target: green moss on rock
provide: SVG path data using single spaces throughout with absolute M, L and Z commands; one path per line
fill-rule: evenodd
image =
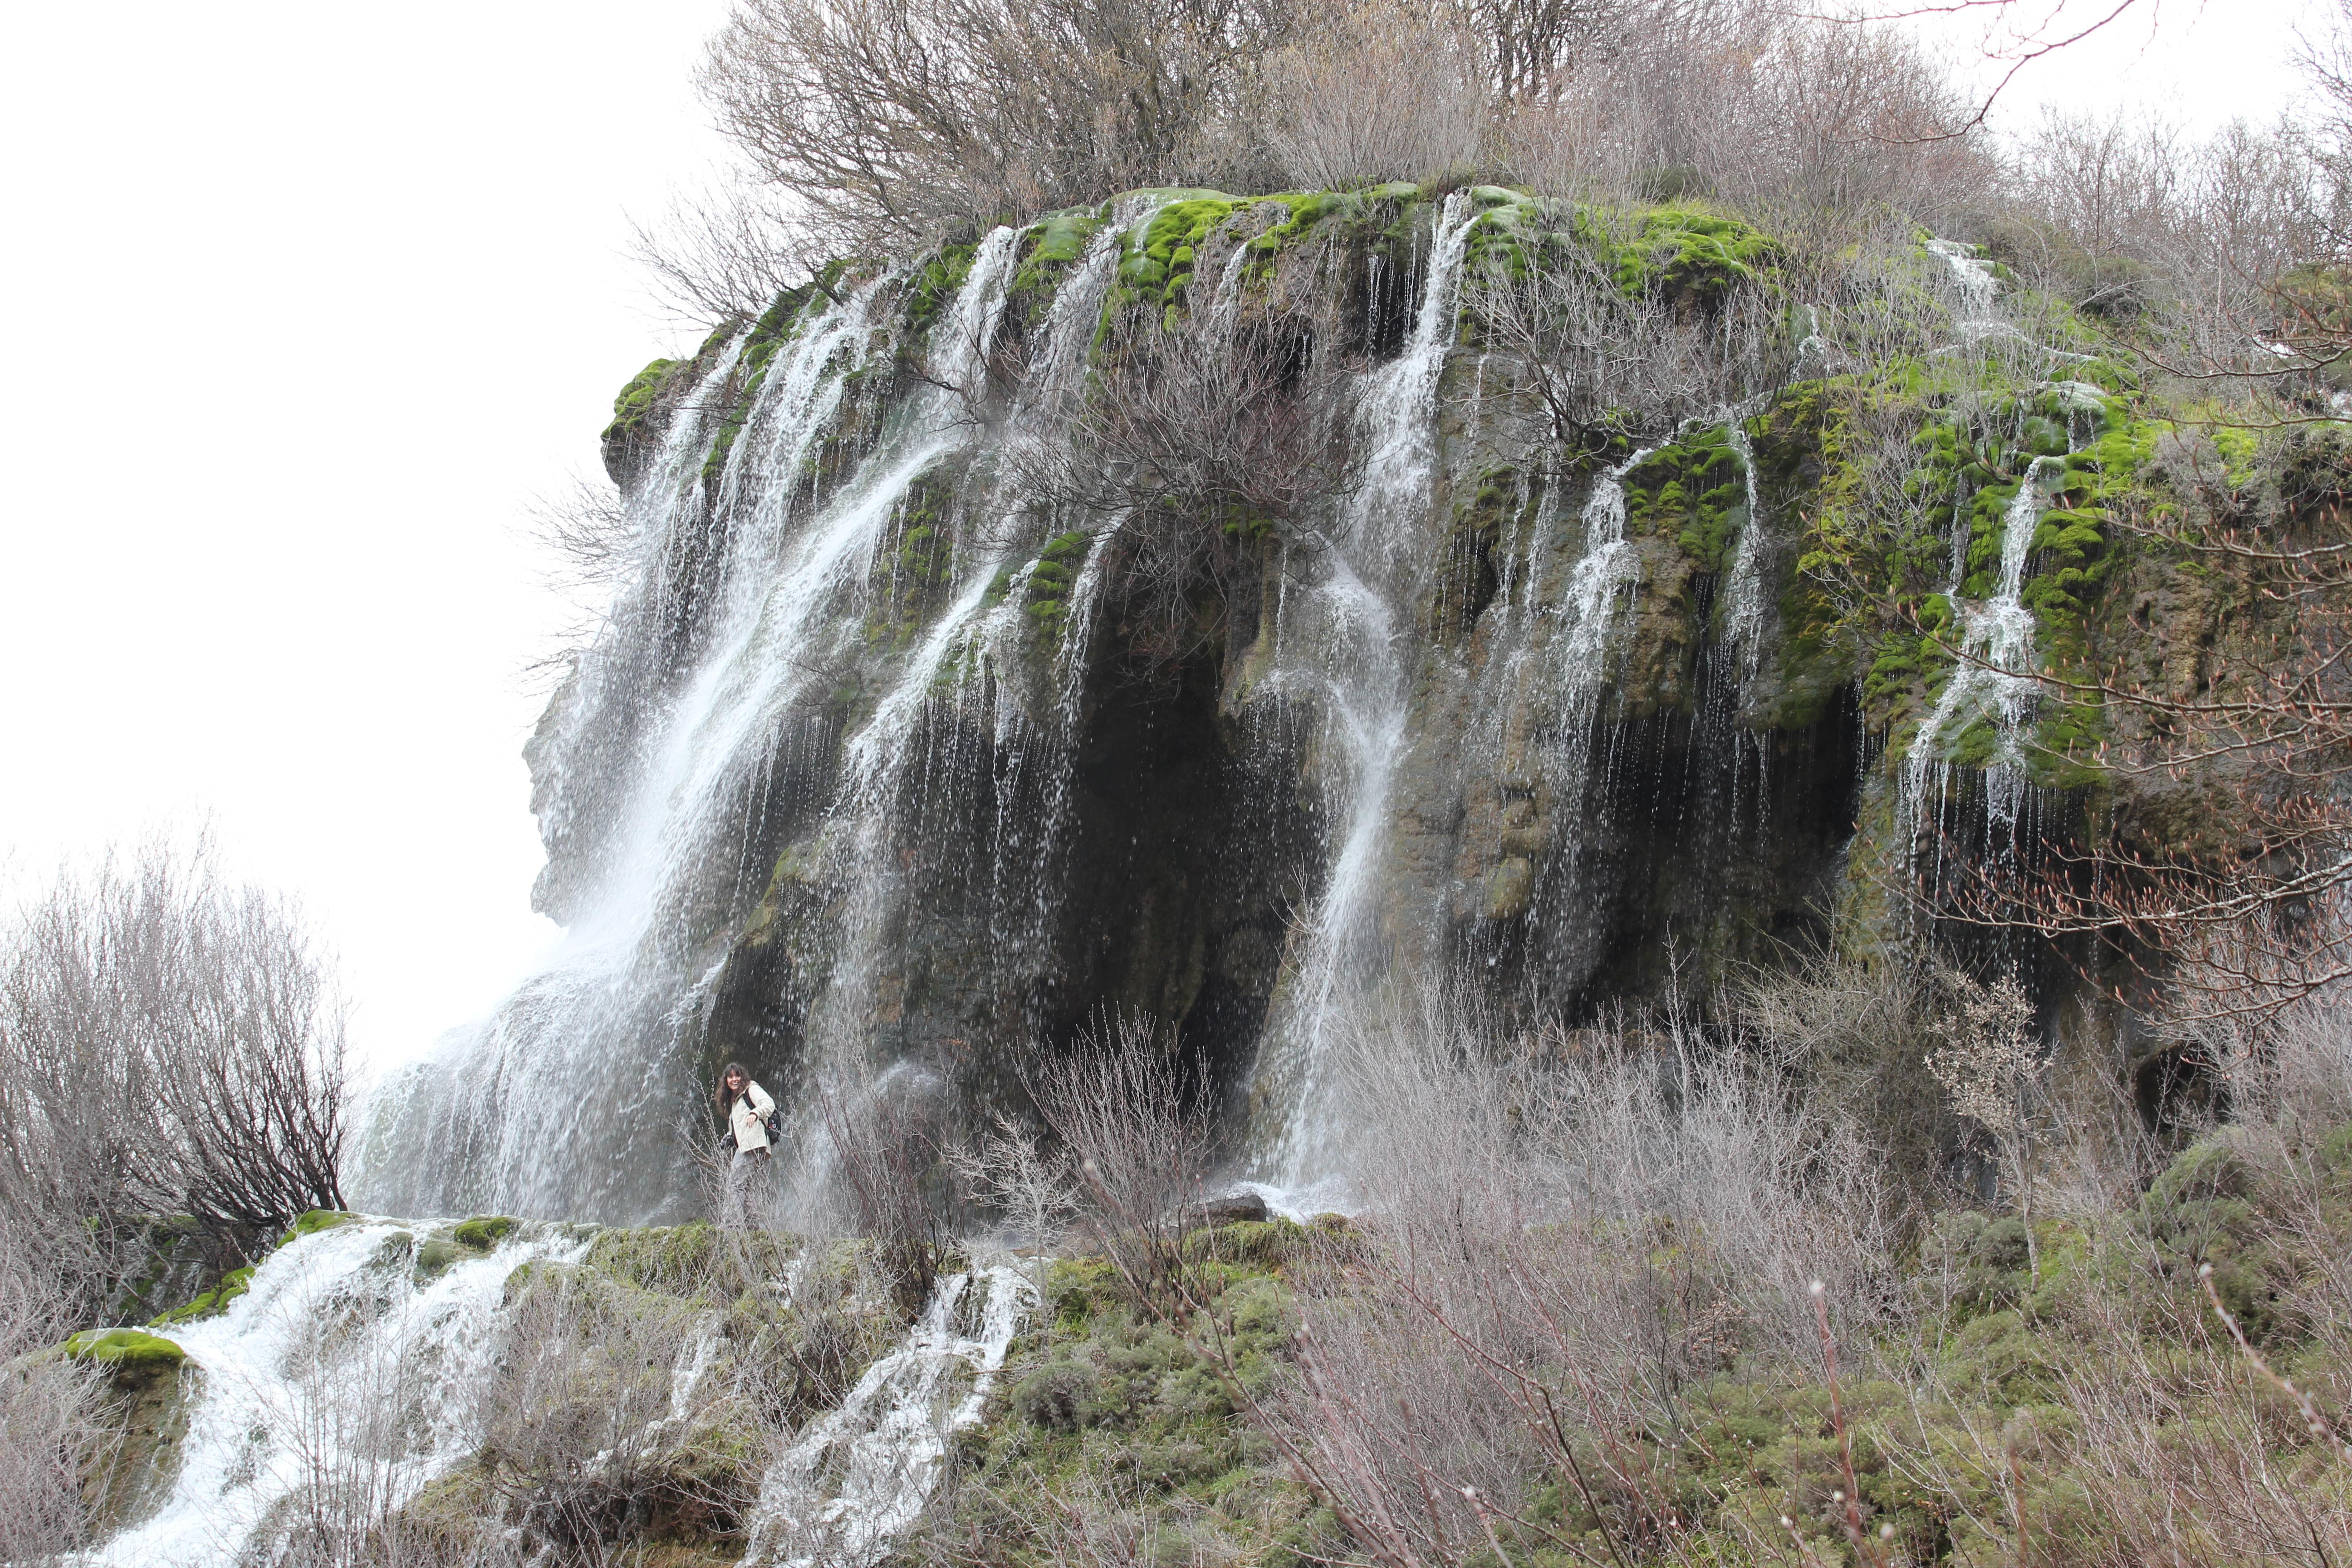
M 490 1250 L 515 1229 L 520 1222 L 509 1216 L 478 1216 L 460 1223 L 453 1231 L 453 1238 L 463 1246 L 482 1250 Z
M 614 417 L 602 433 L 602 438 L 608 443 L 636 434 L 656 406 L 672 374 L 683 362 L 666 358 L 653 360 L 626 383 L 614 400 Z
M 103 1331 L 94 1330 L 79 1332 L 66 1341 L 62 1348 L 68 1358 L 98 1365 L 118 1373 L 145 1373 L 176 1370 L 186 1359 L 185 1352 L 175 1342 L 138 1330 L 123 1328 Z
M 278 1245 L 282 1247 L 299 1239 L 354 1222 L 360 1216 L 347 1212 L 314 1210 L 300 1215 L 279 1240 Z
M 252 1265 L 230 1272 L 214 1288 L 182 1306 L 159 1315 L 151 1321 L 150 1327 L 170 1326 L 215 1317 L 226 1310 L 228 1305 L 248 1290 L 255 1268 Z
M 1612 269 L 1620 287 L 1629 293 L 1654 290 L 1671 297 L 1707 300 L 1718 298 L 1735 284 L 1753 279 L 1775 260 L 1779 250 L 1773 239 L 1743 221 L 1700 204 L 1675 203 L 1642 214 L 1633 238 L 1615 244 Z

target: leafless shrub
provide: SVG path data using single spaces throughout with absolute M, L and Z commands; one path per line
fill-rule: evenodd
M 634 548 L 635 532 L 618 489 L 609 479 L 575 476 L 567 487 L 532 501 L 527 511 L 529 538 L 557 563 L 551 585 L 606 600 L 639 566 Z
M 1490 96 L 1471 41 L 1440 11 L 1412 9 L 1382 0 L 1346 13 L 1307 44 L 1293 45 L 1269 61 L 1270 100 L 1281 107 L 1282 119 L 1269 132 L 1270 145 L 1292 184 L 1309 188 L 1344 189 L 1397 180 L 1428 183 L 1465 177 L 1486 162 Z
M 1937 971 L 1890 957 L 1868 964 L 1821 953 L 1738 976 L 1727 994 L 1730 1022 L 1748 1048 L 1778 1059 L 1802 1078 L 1809 1100 L 1865 1129 L 1886 1159 L 1890 1178 L 1908 1182 L 1912 1202 L 1924 1206 L 1948 1198 L 1947 1167 L 1961 1134 L 1927 1067 L 1925 1053 L 1950 1012 Z
M 81 1485 L 83 1466 L 103 1457 L 99 1388 L 96 1375 L 84 1364 L 37 1353 L 56 1344 L 79 1326 L 76 1302 L 44 1264 L 54 1245 L 46 1236 L 20 1241 L 19 1228 L 29 1217 L 13 1209 L 0 1209 L 0 1562 L 45 1565 L 85 1540 L 89 1523 Z
M 1210 1122 L 1198 1093 L 1159 1026 L 1147 1014 L 1122 1011 L 1097 1017 L 1067 1052 L 1034 1058 L 1023 1067 L 1023 1081 L 1051 1130 L 1073 1153 L 1091 1203 L 1081 1221 L 1134 1290 L 1148 1301 L 1172 1304 L 1181 1285 L 1187 1204 L 1196 1200 L 1210 1151 Z
M 1517 362 L 1545 411 L 1559 460 L 1570 464 L 1600 456 L 1624 440 L 1664 435 L 1685 416 L 1720 409 L 1771 384 L 1777 373 L 1774 327 L 1760 298 L 1745 288 L 1732 288 L 1706 311 L 1683 308 L 1653 284 L 1629 293 L 1581 239 L 1562 234 L 1534 242 L 1538 254 L 1522 271 L 1497 266 L 1473 280 L 1474 304 L 1491 346 Z
M 2340 984 L 2329 984 L 2266 1012 L 2185 1019 L 2169 1031 L 2225 1088 L 2232 1118 L 2241 1122 L 2258 1122 L 2305 1139 L 2352 1121 L 2352 1006 Z
M 1855 1131 L 1810 1106 L 1784 1066 L 1710 1048 L 1674 1014 L 1655 1028 L 1542 1034 L 1497 1057 L 1473 1009 L 1440 995 L 1412 998 L 1349 1049 L 1347 1069 L 1362 1121 L 1358 1179 L 1375 1205 L 1360 1220 L 1371 1245 L 1366 1265 L 1302 1305 L 1301 1369 L 1275 1417 L 1286 1448 L 1381 1562 L 1458 1562 L 1499 1518 L 1548 1538 L 1528 1510 L 1531 1478 L 1547 1475 L 1585 1490 L 1584 1503 L 1629 1550 L 1669 1534 L 1675 1499 L 1654 1456 L 1612 1435 L 1677 1427 L 1681 1400 L 1725 1367 L 1818 1367 L 1811 1281 L 1825 1278 L 1850 1310 L 1840 1330 L 1858 1345 L 1902 1313 L 1894 1267 L 1898 1215 Z M 1559 1542 L 1578 1561 L 1594 1560 L 1588 1545 Z
M 89 876 L 64 875 L 12 932 L 0 978 L 0 1197 L 19 1223 L 16 1237 L 72 1289 L 89 1293 L 121 1271 L 117 1249 L 139 1245 L 137 1215 L 185 1212 L 234 1243 L 278 1227 L 309 1208 L 339 1208 L 344 1079 L 341 1013 L 317 946 L 290 908 L 261 892 L 224 883 L 203 846 L 184 856 L 158 844 L 126 866 L 110 859 Z
M 777 194 L 740 180 L 721 178 L 701 188 L 678 191 L 660 223 L 633 223 L 632 256 L 649 276 L 665 305 L 681 321 L 699 325 L 759 317 L 781 292 L 805 280 L 826 258 L 811 256 L 782 209 Z
M 310 1209 L 341 1209 L 340 1167 L 344 1142 L 344 1039 L 340 1002 L 329 989 L 312 941 L 276 901 L 254 890 L 197 903 L 172 1032 L 163 1037 L 157 1072 L 174 1143 L 183 1207 L 205 1224 L 248 1232 L 268 1231 Z
M 1019 448 L 1024 488 L 1066 505 L 1106 513 L 1118 521 L 1097 547 L 1111 551 L 1107 590 L 1120 610 L 1129 651 L 1174 660 L 1205 635 L 1194 607 L 1209 588 L 1226 597 L 1251 563 L 1251 543 L 1266 533 L 1297 531 L 1328 497 L 1347 488 L 1349 477 L 1340 374 L 1319 322 L 1234 300 L 1215 300 L 1172 323 L 1151 312 L 1130 313 L 1114 327 L 1096 384 L 1063 441 L 1029 444 Z
M 1024 1472 L 960 1501 L 957 1512 L 970 1521 L 954 1531 L 937 1527 L 910 1543 L 912 1559 L 929 1568 L 972 1568 L 1013 1559 L 1057 1568 L 1234 1568 L 1252 1560 L 1255 1542 L 1218 1508 L 1183 1496 L 1153 1495 L 1158 1489 L 1126 1476 L 1081 1471 L 1076 1476 Z
M 949 1238 L 946 1207 L 933 1178 L 942 1152 L 933 1126 L 919 1108 L 894 1094 L 889 1080 L 858 1089 L 828 1088 L 820 1091 L 820 1106 L 834 1160 L 830 1173 L 850 1233 L 868 1239 L 903 1312 L 911 1317 L 931 1296 Z
M 2224 346 L 2210 337 L 2215 327 L 2235 328 L 2234 354 L 2242 360 L 2264 308 L 2265 289 L 2291 268 L 2329 254 L 2326 177 L 2320 152 L 2309 134 L 2289 121 L 2263 130 L 2236 121 L 2199 143 L 2161 121 L 2116 113 L 2103 119 L 2051 110 L 2020 151 L 2006 216 L 1990 236 L 2001 254 L 2034 281 L 2091 313 L 2139 321 L 2141 328 L 2169 335 L 2187 331 L 2209 353 Z
M 719 1325 L 709 1310 L 677 1295 L 628 1290 L 590 1270 L 550 1270 L 534 1277 L 512 1313 L 498 1373 L 482 1397 L 487 1416 L 480 1464 L 530 1541 L 571 1561 L 624 1560 L 630 1546 L 688 1529 L 732 1528 L 757 1481 L 718 1462 L 713 1429 L 737 1399 L 723 1376 L 702 1376 Z
M 446 1559 L 440 1541 L 413 1528 L 398 1512 L 403 1495 L 398 1467 L 408 1452 L 408 1423 L 431 1396 L 430 1373 L 420 1361 L 363 1333 L 350 1342 L 354 1353 L 336 1357 L 332 1368 L 314 1371 L 313 1377 L 331 1378 L 333 1385 L 271 1413 L 291 1437 L 299 1479 L 263 1528 L 271 1559 L 302 1568 L 405 1568 L 406 1564 Z
M 2038 1376 L 2047 1394 L 2031 1414 L 1933 1356 L 1891 1346 L 1888 1365 L 1912 1386 L 1906 1405 L 1873 1432 L 1906 1480 L 1949 1500 L 1955 1556 L 2119 1563 L 2158 1561 L 2333 1561 L 2352 1540 L 2352 1515 L 2330 1470 L 2343 1461 L 2305 1398 L 2252 1371 L 2268 1366 L 2210 1289 L 2209 1274 L 2158 1248 L 2163 1220 L 2131 1208 L 2076 1220 L 2100 1260 L 2036 1302 Z M 2245 1192 L 2270 1215 L 2264 1226 L 2316 1268 L 2263 1281 L 2270 1318 L 2294 1321 L 2305 1366 L 2340 1368 L 2345 1349 L 2342 1211 L 2313 1205 L 2323 1181 L 2315 1165 L 2257 1128 L 2227 1138 L 2227 1155 L 2168 1194 L 2191 1226 L 2217 1196 Z M 2193 1252 L 2221 1238 L 2218 1228 L 2207 1237 L 2175 1233 L 2174 1247 Z
M 998 1115 L 992 1134 L 985 1134 L 978 1146 L 950 1150 L 949 1160 L 964 1184 L 966 1200 L 1001 1212 L 1016 1233 L 1027 1238 L 1034 1258 L 1034 1281 L 1044 1300 L 1047 1250 L 1057 1239 L 1064 1223 L 1079 1210 L 1082 1191 L 1068 1149 L 1045 1149 L 1035 1135 L 1007 1116 Z

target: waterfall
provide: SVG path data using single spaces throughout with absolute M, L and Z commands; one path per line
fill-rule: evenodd
M 709 504 L 699 483 L 714 398 L 742 351 L 730 342 L 667 434 L 657 466 L 634 493 L 646 563 L 637 585 L 558 700 L 556 731 L 540 745 L 542 809 L 555 847 L 571 823 L 602 813 L 611 822 L 555 958 L 479 1028 L 457 1037 L 439 1058 L 387 1087 L 363 1163 L 362 1186 L 380 1206 L 426 1212 L 462 1209 L 642 1220 L 673 1212 L 679 1125 L 690 1116 L 695 1075 L 683 1056 L 706 1007 L 719 954 L 700 950 L 713 871 L 730 888 L 754 871 L 741 866 L 743 822 L 771 773 L 830 742 L 805 714 L 857 645 L 877 552 L 909 488 L 980 434 L 963 416 L 959 389 L 977 383 L 1003 314 L 1016 236 L 1002 227 L 984 239 L 955 299 L 934 327 L 930 379 L 893 408 L 874 448 L 830 494 L 814 491 L 802 470 L 843 409 L 845 382 L 875 354 L 872 307 L 890 279 L 813 310 L 768 370 Z M 679 675 L 650 691 L 645 672 L 666 645 L 688 644 Z M 862 741 L 860 755 L 893 752 L 887 734 Z M 886 732 L 904 715 L 903 700 L 875 715 Z M 694 581 L 692 605 L 678 607 L 680 579 Z
M 1626 537 L 1627 500 L 1623 480 L 1655 452 L 1656 447 L 1638 449 L 1618 467 L 1598 477 L 1581 514 L 1586 543 L 1582 559 L 1577 563 L 1562 612 L 1568 623 L 1560 661 L 1564 697 L 1571 726 L 1586 716 L 1604 676 L 1603 657 L 1606 653 L 1618 590 L 1632 581 L 1639 567 Z
M 1673 672 L 1642 665 L 1637 729 L 1609 709 L 1632 631 L 1668 622 L 1641 598 L 1673 539 L 1628 536 L 1626 484 L 1646 450 L 1594 477 L 1531 434 L 1507 355 L 1454 360 L 1480 196 L 1366 195 L 1309 213 L 1234 202 L 1202 246 L 1202 270 L 1154 272 L 1136 247 L 1173 192 L 984 237 L 848 286 L 793 295 L 673 373 L 628 464 L 633 576 L 552 704 L 530 752 L 550 858 L 540 898 L 567 929 L 555 956 L 491 1015 L 379 1093 L 353 1191 L 383 1212 L 495 1212 L 635 1224 L 686 1218 L 697 1209 L 688 1166 L 715 1062 L 743 1056 L 793 1118 L 780 1172 L 796 1203 L 823 1185 L 824 1100 L 877 1089 L 955 1120 L 1013 1081 L 1024 1051 L 1066 1037 L 1091 1005 L 1142 1006 L 1178 1025 L 1228 1089 L 1250 1089 L 1252 1173 L 1295 1185 L 1333 1173 L 1346 1120 L 1335 1042 L 1385 1013 L 1395 990 L 1487 964 L 1498 989 L 1580 993 L 1605 965 L 1612 899 L 1638 873 L 1612 837 L 1634 766 L 1720 774 L 1720 693 L 1757 674 L 1769 626 L 1768 545 L 1746 408 L 1727 413 L 1748 507 L 1722 574 L 1717 626 L 1676 641 Z M 1284 516 L 1279 538 L 1181 535 L 1226 520 L 1127 512 L 1072 441 L 1111 326 L 1129 318 L 1236 331 L 1259 313 L 1300 324 L 1325 364 L 1402 330 L 1396 353 L 1344 379 L 1339 419 L 1273 397 L 1268 414 L 1347 447 L 1349 482 Z M 1695 683 L 1705 682 L 1706 735 L 1676 739 Z
M 1992 339 L 2026 342 L 2024 335 L 1995 308 L 1998 281 L 1991 262 L 1977 258 L 1971 246 L 1938 238 L 1926 241 L 1926 248 L 1944 263 L 1957 299 L 1952 321 L 1963 346 L 1973 348 Z
M 1376 977 L 1383 844 L 1391 782 L 1405 739 L 1409 673 L 1397 628 L 1397 607 L 1410 604 L 1424 572 L 1425 526 L 1436 473 L 1438 385 L 1455 337 L 1459 287 L 1474 216 L 1466 197 L 1456 193 L 1438 214 L 1418 309 L 1402 353 L 1369 378 L 1359 401 L 1359 419 L 1369 453 L 1360 484 L 1326 543 L 1318 581 L 1285 599 L 1276 664 L 1257 695 L 1316 705 L 1321 713 L 1321 790 L 1337 829 L 1323 887 L 1265 1029 L 1256 1075 L 1268 1112 L 1259 1136 L 1261 1173 L 1293 1186 L 1323 1177 L 1335 1130 L 1328 1056 L 1349 1011 L 1368 1003 Z
M 1970 724 L 1982 718 L 1995 725 L 1996 742 L 1986 773 L 1993 818 L 2013 831 L 2028 789 L 2021 741 L 2039 689 L 2034 675 L 2034 619 L 2021 599 L 2024 569 L 2036 531 L 2063 464 L 2053 458 L 2035 458 L 2003 512 L 2000 574 L 1993 595 L 1978 605 L 1958 599 L 1964 559 L 1947 591 L 1956 609 L 1961 658 L 1913 739 L 1904 772 L 1905 828 L 1915 838 L 1932 770 L 1939 796 L 1949 773 L 1944 756 Z
M 1766 612 L 1760 559 L 1764 531 L 1754 448 L 1743 418 L 1737 411 L 1726 418 L 1725 427 L 1730 447 L 1741 467 L 1745 493 L 1745 510 L 1733 559 L 1723 590 L 1722 643 L 1739 651 L 1742 683 L 1753 678 L 1759 668 Z
M 556 1236 L 511 1239 L 487 1257 L 462 1258 L 425 1283 L 416 1281 L 417 1227 L 371 1219 L 297 1238 L 257 1267 L 247 1290 L 217 1317 L 168 1329 L 193 1365 L 196 1386 L 172 1489 L 154 1512 L 79 1560 L 93 1568 L 223 1568 L 247 1559 L 267 1526 L 285 1527 L 281 1510 L 316 1507 L 338 1521 L 397 1508 L 479 1446 L 471 1399 L 498 1355 L 507 1283 L 519 1267 L 577 1258 L 586 1244 Z
M 1015 1333 L 1037 1303 L 1036 1289 L 1017 1269 L 999 1265 L 980 1274 L 985 1295 L 974 1318 L 974 1279 L 961 1272 L 942 1278 L 924 1311 L 898 1349 L 874 1362 L 836 1410 L 816 1417 L 765 1475 L 751 1521 L 746 1568 L 778 1563 L 794 1568 L 871 1568 L 918 1519 L 936 1487 L 950 1438 L 978 1420 Z
M 310 1517 L 359 1538 L 479 1450 L 487 1436 L 477 1395 L 506 1352 L 519 1270 L 582 1262 L 593 1237 L 572 1228 L 509 1237 L 486 1256 L 461 1256 L 430 1279 L 436 1226 L 363 1218 L 290 1241 L 257 1266 L 248 1289 L 218 1316 L 168 1330 L 187 1355 L 190 1410 L 170 1491 L 152 1513 L 75 1560 L 86 1568 L 215 1568 L 276 1557 L 278 1539 Z M 949 1440 L 978 1420 L 1015 1335 L 1038 1305 L 1037 1288 L 1015 1268 L 1001 1266 L 946 1276 L 898 1347 L 874 1362 L 835 1409 L 817 1415 L 766 1468 L 748 1523 L 748 1563 L 873 1564 L 919 1516 L 937 1483 Z M 651 1444 L 694 1415 L 700 1386 L 719 1363 L 724 1338 L 719 1317 L 708 1314 L 687 1336 L 669 1374 L 668 1412 L 631 1440 Z
M 2042 515 L 2048 509 L 2064 465 L 2053 458 L 2032 458 L 2001 517 L 1999 573 L 1991 595 L 1979 604 L 1964 600 L 1970 532 L 1969 497 L 1956 496 L 1952 550 L 1944 595 L 1952 607 L 1959 660 L 1911 741 L 1897 787 L 1896 830 L 1913 866 L 1927 858 L 1940 874 L 1944 825 L 1940 819 L 1952 778 L 1951 752 L 1979 721 L 1992 726 L 1992 745 L 1982 768 L 1988 822 L 2002 833 L 2001 853 L 2014 855 L 2018 826 L 2032 795 L 2022 743 L 2040 688 L 2035 679 L 2035 622 L 2022 597 L 2024 573 Z M 2028 341 L 1997 311 L 1993 268 L 1963 245 L 1936 238 L 1926 248 L 1944 262 L 1957 298 L 1953 320 L 1965 346 L 1997 340 Z M 1937 805 L 1933 854 L 1923 845 L 1931 793 Z

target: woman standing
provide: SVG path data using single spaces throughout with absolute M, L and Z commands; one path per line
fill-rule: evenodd
M 775 1110 L 774 1102 L 739 1063 L 730 1062 L 723 1070 L 718 1093 L 719 1107 L 728 1124 L 732 1142 L 732 1153 L 727 1173 L 719 1223 L 723 1228 L 757 1228 L 766 1195 L 770 1142 L 767 1120 Z

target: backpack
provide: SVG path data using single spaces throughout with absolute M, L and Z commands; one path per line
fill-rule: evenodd
M 777 1107 L 767 1113 L 761 1121 L 771 1147 L 780 1146 L 782 1135 L 782 1124 L 781 1108 Z

